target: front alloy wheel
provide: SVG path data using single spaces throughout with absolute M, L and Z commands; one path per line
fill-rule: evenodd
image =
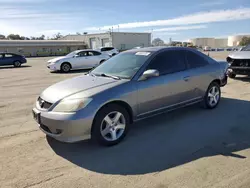
M 20 67 L 21 66 L 21 62 L 17 61 L 14 62 L 14 67 Z
M 112 104 L 105 107 L 99 112 L 98 113 L 94 121 L 92 134 L 92 138 L 96 140 L 99 144 L 103 145 L 110 146 L 114 145 L 120 142 L 125 136 L 128 130 L 129 124 L 129 116 L 127 112 L 124 108 L 120 106 L 115 104 Z
M 101 124 L 100 130 L 102 135 L 105 140 L 110 141 L 115 141 L 120 138 L 123 134 L 126 126 L 126 123 L 124 115 L 122 113 L 115 111 L 116 112 L 112 112 L 107 115 L 106 116 L 103 120 Z
M 216 107 L 219 103 L 220 102 L 221 94 L 220 86 L 215 82 L 211 83 L 206 93 L 205 99 L 204 100 L 206 109 L 207 108 L 212 109 Z

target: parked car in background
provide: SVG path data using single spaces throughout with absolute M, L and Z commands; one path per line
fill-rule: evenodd
M 97 48 L 96 50 L 109 55 L 110 56 L 114 56 L 118 54 L 119 52 L 119 50 L 113 47 L 99 47 L 101 48 Z
M 211 47 L 207 46 L 205 46 L 203 50 L 206 51 L 210 51 L 211 49 Z
M 42 131 L 49 136 L 64 142 L 76 142 L 90 137 L 99 143 L 105 145 L 113 145 L 118 143 L 124 138 L 133 122 L 159 114 L 190 105 L 201 102 L 207 109 L 213 109 L 219 104 L 221 96 L 221 91 L 220 87 L 226 85 L 227 81 L 226 71 L 228 66 L 226 62 L 219 63 L 211 58 L 198 51 L 191 48 L 173 47 L 152 47 L 125 51 L 111 58 L 88 73 L 84 75 L 63 81 L 51 86 L 41 93 L 33 110 L 34 119 L 38 122 Z
M 78 50 L 73 52 L 72 52 L 65 56 L 55 58 L 48 61 L 47 67 L 51 70 L 56 71 L 69 72 L 70 70 L 79 69 L 89 69 L 94 67 L 102 63 L 108 59 L 110 58 L 110 56 L 106 54 L 93 50 Z
M 227 62 L 229 63 L 228 76 L 231 78 L 235 78 L 237 74 L 238 75 L 250 75 L 250 45 L 247 46 L 243 48 L 239 51 L 232 53 L 227 57 Z
M 23 64 L 27 62 L 26 58 L 25 57 L 25 56 L 17 54 L 4 52 L 0 52 L 0 66 L 13 65 L 15 67 L 19 67 Z

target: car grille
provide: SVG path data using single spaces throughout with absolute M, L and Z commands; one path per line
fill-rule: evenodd
M 52 103 L 50 103 L 44 100 L 40 97 L 38 99 L 38 103 L 40 107 L 40 108 L 45 109 L 49 109 L 52 105 Z
M 239 59 L 233 59 L 232 62 L 231 66 L 236 67 L 250 67 L 250 59 L 245 59 L 243 60 Z

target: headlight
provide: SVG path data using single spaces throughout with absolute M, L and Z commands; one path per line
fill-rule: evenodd
M 87 106 L 92 100 L 91 98 L 75 99 L 68 98 L 64 99 L 55 106 L 52 111 L 55 112 L 75 112 Z

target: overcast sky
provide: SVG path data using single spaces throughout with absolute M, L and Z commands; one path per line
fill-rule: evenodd
M 118 31 L 118 24 L 120 31 L 153 32 L 153 37 L 159 37 L 168 42 L 170 37 L 174 40 L 185 40 L 196 37 L 225 37 L 229 35 L 250 33 L 250 0 L 183 0 L 128 0 L 124 1 L 116 0 L 95 0 L 91 1 L 87 0 L 10 0 L 0 0 L 0 34 L 7 35 L 11 33 L 19 34 L 27 36 L 39 36 L 43 34 L 47 36 L 51 36 L 58 32 L 65 34 L 80 32 L 101 32 L 106 31 L 113 27 L 113 31 Z

